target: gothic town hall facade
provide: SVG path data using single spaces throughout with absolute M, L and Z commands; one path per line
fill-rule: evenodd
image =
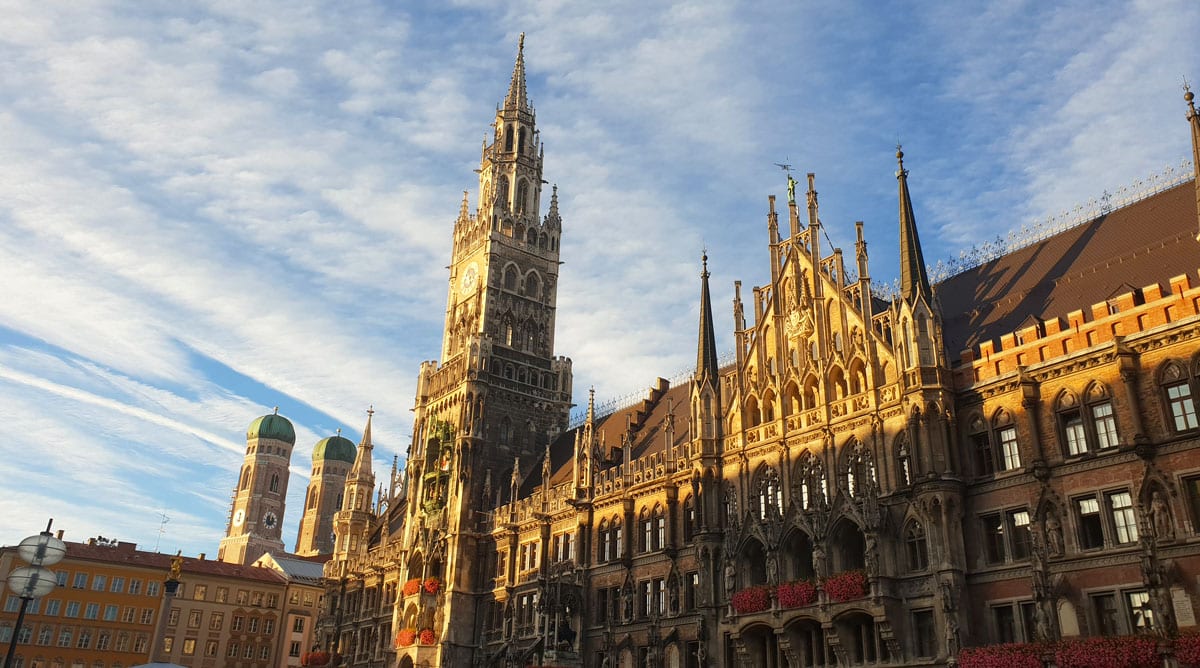
M 345 452 L 342 503 L 333 515 L 321 642 L 351 666 L 799 667 L 944 665 L 964 646 L 1100 635 L 1174 632 L 1196 626 L 1200 559 L 1200 183 L 1192 173 L 1153 193 L 1119 203 L 1080 223 L 932 284 L 924 263 L 903 154 L 897 153 L 899 248 L 900 290 L 890 301 L 876 297 L 861 222 L 852 256 L 824 246 L 815 177 L 790 184 L 787 203 L 768 198 L 762 232 L 771 257 L 761 286 L 737 290 L 733 306 L 735 359 L 718 365 L 706 257 L 699 268 L 697 364 L 687 383 L 654 382 L 638 404 L 601 415 L 589 394 L 584 424 L 568 429 L 573 367 L 553 348 L 561 235 L 570 233 L 553 190 L 543 202 L 543 148 L 526 91 L 523 51 L 519 50 L 509 89 L 496 113 L 494 140 L 482 150 L 476 210 L 465 195 L 455 222 L 441 360 L 421 365 L 408 461 L 375 503 L 369 426 L 353 465 Z M 1189 92 L 1186 111 L 1195 165 L 1200 163 L 1200 121 Z

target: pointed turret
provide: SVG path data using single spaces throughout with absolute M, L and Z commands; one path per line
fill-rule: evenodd
M 901 290 L 903 298 L 910 303 L 922 296 L 927 302 L 931 301 L 931 291 L 926 271 L 907 182 L 908 171 L 904 168 L 903 161 L 904 154 L 898 144 L 897 151 L 898 169 L 896 173 L 899 185 L 899 210 L 900 232 L 899 238 L 901 258 Z
M 552 194 L 548 212 L 543 221 L 549 229 L 556 230 L 561 230 L 561 217 L 559 211 L 559 207 L 557 191 L 557 185 L 552 185 Z
M 524 38 L 524 32 L 519 35 L 518 51 L 509 90 L 504 101 L 504 109 L 509 110 L 530 111 L 527 99 L 525 69 L 523 54 Z
M 1188 105 L 1187 119 L 1190 125 L 1193 151 L 1193 163 L 1195 178 L 1194 186 L 1196 191 L 1197 219 L 1200 224 L 1200 114 L 1198 114 L 1194 104 L 1194 94 L 1185 83 L 1185 100 Z M 1200 241 L 1200 229 L 1198 229 L 1197 240 Z
M 372 480 L 372 488 L 374 478 L 372 466 L 372 461 L 373 448 L 371 430 L 371 425 L 373 414 L 373 408 L 368 410 L 368 418 L 358 447 L 354 465 L 351 472 L 352 476 L 360 478 L 370 477 Z
M 718 368 L 717 353 L 711 304 L 709 281 L 710 274 L 707 269 L 707 255 L 705 252 L 702 256 L 702 283 L 699 324 L 697 360 L 694 378 L 697 383 L 710 385 L 715 389 L 717 388 Z

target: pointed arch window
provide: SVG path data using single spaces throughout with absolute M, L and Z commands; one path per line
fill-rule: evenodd
M 509 182 L 506 176 L 501 176 L 497 182 L 496 198 L 506 210 L 508 208 L 509 190 Z
M 514 140 L 513 125 L 507 125 L 505 131 L 505 137 L 504 144 L 506 152 L 511 152 L 513 149 Z
M 902 435 L 897 441 L 896 451 L 898 484 L 901 486 L 908 486 L 912 484 L 912 463 L 911 454 L 907 438 Z
M 609 527 L 607 519 L 603 519 L 600 523 L 598 531 L 597 542 L 599 549 L 599 553 L 596 557 L 600 563 L 605 563 L 613 559 L 609 534 Z
M 687 496 L 683 502 L 682 522 L 683 524 L 682 531 L 684 543 L 689 543 L 693 540 L 696 524 L 696 512 L 694 500 L 692 496 Z
M 851 497 L 861 496 L 868 488 L 876 483 L 873 459 L 868 449 L 860 443 L 856 443 L 851 450 L 847 463 L 847 490 Z
M 764 465 L 757 473 L 754 484 L 754 495 L 755 511 L 762 520 L 782 513 L 782 492 L 778 473 L 772 466 Z
M 1106 387 L 1099 383 L 1093 383 L 1089 388 L 1082 403 L 1072 392 L 1063 392 L 1058 398 L 1056 404 L 1060 438 L 1067 456 L 1080 455 L 1090 451 L 1102 450 L 1116 447 L 1119 443 L 1114 412 L 1110 396 Z
M 272 475 L 269 485 L 269 491 L 272 493 L 278 493 L 280 485 L 280 476 L 276 473 Z
M 666 516 L 662 506 L 657 506 L 654 511 L 653 518 L 655 531 L 653 549 L 658 550 L 664 549 L 667 545 L 666 532 Z
M 515 266 L 511 265 L 505 268 L 503 283 L 503 287 L 507 290 L 516 291 L 518 283 L 518 272 Z
M 640 530 L 639 547 L 639 551 L 643 553 L 652 551 L 654 549 L 653 544 L 653 523 L 648 509 L 643 509 L 640 515 L 639 522 Z
M 521 127 L 518 133 L 518 139 L 517 152 L 523 154 L 525 151 L 527 131 L 525 127 Z
M 818 458 L 810 452 L 806 452 L 801 458 L 798 465 L 796 478 L 798 482 L 800 495 L 800 504 L 802 508 L 808 510 L 823 507 L 827 502 L 828 497 L 826 479 L 823 466 Z
M 1194 368 L 1191 377 L 1180 363 L 1172 361 L 1165 366 L 1161 374 L 1160 381 L 1165 397 L 1169 423 L 1174 432 L 1185 432 L 1200 429 L 1200 419 L 1198 419 L 1195 399 L 1200 385 L 1200 355 L 1193 363 Z
M 928 553 L 925 532 L 919 521 L 911 520 L 906 527 L 904 537 L 907 559 L 908 570 L 912 572 L 923 571 L 928 567 Z
M 523 179 L 519 181 L 516 193 L 516 199 L 514 209 L 515 213 L 524 213 L 526 209 L 529 192 L 529 186 L 527 181 Z

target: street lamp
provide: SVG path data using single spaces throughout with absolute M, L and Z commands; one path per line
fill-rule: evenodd
M 50 519 L 44 532 L 24 539 L 17 547 L 18 557 L 31 565 L 17 568 L 8 574 L 7 580 L 9 589 L 21 599 L 18 615 L 5 660 L 4 668 L 12 668 L 16 647 L 28 605 L 31 600 L 49 594 L 57 584 L 57 578 L 54 572 L 44 567 L 59 563 L 66 555 L 66 544 L 50 533 L 53 520 Z

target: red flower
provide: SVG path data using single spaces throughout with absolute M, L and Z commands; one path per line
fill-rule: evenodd
M 769 588 L 765 587 L 751 587 L 734 593 L 731 598 L 731 602 L 734 609 L 738 614 L 745 614 L 767 610 L 770 606 L 770 597 Z
M 425 592 L 429 594 L 437 594 L 439 590 L 440 584 L 436 578 L 431 577 L 425 580 L 423 586 Z
M 843 602 L 865 597 L 867 592 L 867 578 L 865 572 L 861 570 L 853 570 L 839 573 L 826 579 L 824 583 L 824 589 L 833 602 Z
M 817 591 L 815 585 L 808 579 L 795 582 L 780 584 L 777 590 L 777 595 L 780 607 L 785 608 L 795 608 L 807 606 L 813 604 L 816 600 Z
M 1060 642 L 1054 649 L 1055 662 L 1058 668 L 1155 668 L 1163 664 L 1157 652 L 1157 642 L 1155 638 L 1146 636 L 1121 636 L 1119 637 L 1092 637 Z
M 1180 635 L 1175 641 L 1174 645 L 1176 658 L 1181 665 L 1187 668 L 1200 668 L 1200 633 L 1190 633 Z
M 416 638 L 416 630 L 413 628 L 403 628 L 398 633 L 396 639 L 396 645 L 399 647 L 406 647 L 412 645 Z
M 407 596 L 415 594 L 420 590 L 421 584 L 421 578 L 413 578 L 407 581 L 406 581 L 403 587 L 403 594 Z
M 423 645 L 431 645 L 435 643 L 436 637 L 434 631 L 431 629 L 426 628 L 421 630 L 419 635 L 420 643 Z
M 959 668 L 1042 668 L 1041 653 L 1041 646 L 1030 644 L 1021 644 L 1012 643 L 965 649 L 959 654 Z
M 301 666 L 324 666 L 328 664 L 331 658 L 329 653 L 321 650 L 316 650 L 304 654 L 301 658 Z

